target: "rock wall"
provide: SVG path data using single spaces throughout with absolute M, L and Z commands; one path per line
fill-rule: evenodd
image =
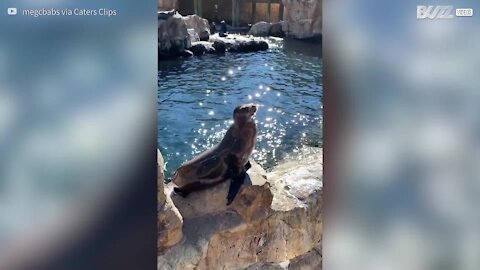
M 158 172 L 157 185 L 157 204 L 158 202 L 157 210 L 159 214 L 157 217 L 158 234 L 157 239 L 157 249 L 161 252 L 167 248 L 176 244 L 183 238 L 182 225 L 183 227 L 183 220 L 178 210 L 174 205 L 170 197 L 166 197 L 164 189 L 164 162 L 161 153 L 157 149 L 157 168 Z
M 322 32 L 322 0 L 282 0 L 285 6 L 288 11 L 285 18 L 288 26 L 286 30 L 286 35 L 290 37 L 300 39 L 313 38 L 317 38 L 321 36 Z
M 197 270 L 214 269 L 321 269 L 321 252 L 319 248 L 322 236 L 321 203 L 322 181 L 322 150 L 313 148 L 312 153 L 300 161 L 285 162 L 268 174 L 257 164 L 252 161 L 252 167 L 238 195 L 230 206 L 226 206 L 226 196 L 230 183 L 225 182 L 212 188 L 190 194 L 187 198 L 182 198 L 172 192 L 173 186 L 169 184 L 165 186 L 166 202 L 171 201 L 181 217 L 182 222 L 183 240 L 169 247 L 163 245 L 159 247 L 158 270 L 193 269 Z M 158 230 L 164 232 L 177 225 L 177 220 L 163 218 L 169 215 L 163 208 L 159 208 L 159 219 L 172 221 L 174 225 L 164 222 Z
M 280 38 L 285 36 L 284 32 L 287 28 L 287 22 L 283 21 L 272 23 L 262 21 L 253 25 L 250 29 L 248 33 L 250 35 L 264 37 L 269 36 L 278 37 Z
M 198 56 L 206 54 L 222 54 L 226 52 L 241 53 L 264 51 L 268 50 L 269 46 L 267 42 L 259 38 L 248 37 L 240 35 L 230 34 L 222 37 L 218 34 L 211 35 L 208 21 L 196 15 L 181 16 L 178 12 L 172 11 L 158 12 L 158 61 L 174 59 L 181 57 L 190 57 L 194 55 Z M 276 28 L 274 24 L 270 29 Z
M 161 11 L 166 11 L 174 9 L 178 9 L 178 0 L 158 0 L 158 10 Z
M 182 52 L 190 47 L 191 45 L 190 37 L 185 23 L 181 15 L 177 13 L 167 14 L 163 13 L 159 13 L 158 26 L 158 49 L 159 59 L 171 57 L 175 57 L 182 54 Z
M 184 16 L 183 19 L 187 27 L 187 29 L 193 29 L 194 31 L 198 36 L 201 41 L 208 41 L 210 34 L 210 28 L 208 20 L 204 19 L 197 15 L 187 15 L 189 16 Z

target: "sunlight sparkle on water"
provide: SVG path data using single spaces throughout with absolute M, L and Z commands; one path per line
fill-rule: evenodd
M 168 76 L 159 78 L 163 80 L 158 93 L 164 96 L 170 106 L 183 106 L 188 108 L 188 104 L 180 103 L 176 104 L 175 99 L 168 99 L 168 95 L 177 93 L 176 87 L 192 96 L 193 104 L 192 112 L 187 122 L 178 124 L 178 135 L 175 130 L 161 128 L 159 144 L 168 144 L 158 146 L 164 153 L 165 161 L 169 163 L 173 173 L 174 166 L 178 167 L 179 163 L 189 160 L 221 141 L 228 129 L 234 122 L 231 116 L 232 109 L 239 103 L 259 103 L 260 108 L 254 120 L 257 125 L 257 145 L 252 158 L 267 170 L 271 168 L 288 155 L 294 148 L 312 141 L 316 138 L 318 131 L 309 129 L 319 127 L 319 117 L 304 106 L 315 107 L 319 101 L 308 96 L 297 101 L 288 98 L 291 94 L 295 95 L 298 91 L 295 86 L 301 87 L 303 91 L 307 91 L 316 97 L 321 89 L 315 82 L 319 82 L 317 76 L 311 76 L 309 69 L 318 69 L 316 58 L 312 66 L 300 66 L 306 69 L 306 73 L 296 74 L 297 62 L 281 62 L 292 57 L 284 54 L 282 47 L 283 40 L 274 40 L 273 44 L 268 43 L 271 48 L 279 48 L 280 57 L 275 53 L 256 55 L 250 63 L 248 55 L 242 55 L 237 63 L 230 62 L 218 63 L 214 59 L 211 64 L 212 69 L 206 70 L 204 75 L 189 71 L 178 75 L 181 79 L 201 87 L 199 91 L 190 91 L 189 86 L 167 81 Z M 219 79 L 223 83 L 229 84 L 235 81 L 234 85 L 211 86 Z M 256 77 L 260 80 L 252 80 L 250 74 L 257 75 L 259 71 L 265 74 Z M 296 85 L 297 81 L 287 78 L 298 75 L 300 85 Z M 169 126 L 172 121 L 159 122 L 159 125 Z M 177 111 L 172 111 L 171 119 L 177 119 Z M 256 63 L 257 69 L 249 69 L 251 63 Z M 200 114 L 206 115 L 207 120 L 197 118 Z M 191 79 L 201 79 L 198 82 Z M 188 128 L 188 123 L 194 125 Z M 184 93 L 179 91 L 180 96 Z M 203 77 L 208 74 L 207 78 Z

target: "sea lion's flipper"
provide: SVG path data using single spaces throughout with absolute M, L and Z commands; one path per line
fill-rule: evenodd
M 180 189 L 182 188 L 174 187 L 174 189 L 173 189 L 175 193 L 183 197 L 184 198 L 191 192 L 188 192 L 185 190 Z
M 245 171 L 247 171 L 252 167 L 250 161 L 247 161 L 247 162 L 244 167 Z
M 227 205 L 229 205 L 232 203 L 240 189 L 240 188 L 244 182 L 244 181 L 246 177 L 246 171 L 243 171 L 242 173 L 232 178 L 227 197 Z
M 174 192 L 181 196 L 185 198 L 186 197 L 192 192 L 206 189 L 216 185 L 224 181 L 222 180 L 219 181 L 211 183 L 208 183 L 194 182 L 181 187 L 174 187 Z

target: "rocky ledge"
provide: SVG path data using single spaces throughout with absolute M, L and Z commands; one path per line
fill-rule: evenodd
M 261 39 L 250 36 L 234 35 L 231 34 L 221 37 L 217 34 L 211 35 L 209 24 L 207 20 L 195 15 L 182 16 L 177 12 L 172 11 L 168 12 L 158 12 L 158 60 L 167 60 L 182 57 L 190 57 L 194 55 L 213 54 L 222 54 L 226 52 L 240 53 L 260 51 L 264 51 L 268 49 L 268 43 Z
M 158 251 L 158 269 L 164 270 L 185 269 L 201 270 L 206 269 L 321 269 L 322 260 L 320 247 L 322 236 L 321 202 L 322 184 L 322 151 L 318 148 L 309 148 L 310 153 L 299 160 L 286 161 L 269 172 L 265 172 L 262 167 L 253 161 L 246 180 L 231 206 L 226 206 L 226 199 L 229 183 L 225 182 L 209 189 L 190 194 L 187 198 L 180 197 L 172 191 L 172 184 L 163 185 L 163 161 L 159 152 L 159 176 Z
M 273 23 L 263 22 L 258 22 L 251 27 L 249 34 L 255 36 L 263 36 L 286 37 L 297 39 L 305 39 L 320 40 L 322 35 L 322 0 L 282 0 L 288 12 L 284 21 Z
M 221 37 L 217 34 L 215 34 L 210 36 L 209 41 L 203 41 L 193 42 L 189 49 L 192 53 L 194 55 L 198 56 L 206 54 L 222 54 L 226 52 L 237 53 L 243 53 L 260 51 L 264 51 L 268 50 L 269 46 L 267 42 L 261 39 L 256 38 L 247 36 L 237 35 L 231 34 L 226 37 Z

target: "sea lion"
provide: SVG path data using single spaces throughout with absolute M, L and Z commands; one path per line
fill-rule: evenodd
M 246 172 L 250 167 L 249 159 L 253 151 L 256 140 L 256 126 L 253 117 L 257 110 L 257 106 L 253 104 L 245 104 L 236 107 L 233 113 L 234 123 L 230 126 L 221 142 L 210 149 L 200 154 L 196 157 L 180 166 L 176 171 L 172 180 L 177 186 L 174 191 L 182 196 L 186 196 L 191 192 L 207 188 L 220 183 L 228 179 L 232 179 L 226 204 L 230 204 L 234 198 L 245 178 Z

